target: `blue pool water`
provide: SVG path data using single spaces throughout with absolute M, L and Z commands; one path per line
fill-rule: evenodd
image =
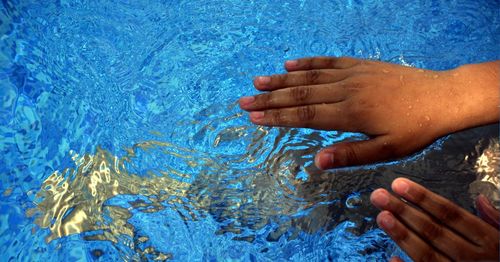
M 478 160 L 485 149 L 498 142 L 498 126 L 478 128 L 444 138 L 423 152 L 409 159 L 368 167 L 321 172 L 314 168 L 313 156 L 320 148 L 339 141 L 363 138 L 357 134 L 253 126 L 235 103 L 240 96 L 256 93 L 251 84 L 252 76 L 282 72 L 285 59 L 316 55 L 353 56 L 439 70 L 452 68 L 461 64 L 499 59 L 500 2 L 489 0 L 417 1 L 317 0 L 277 1 L 264 0 L 170 1 L 7 1 L 0 8 L 0 261 L 64 261 L 83 260 L 270 261 L 346 261 L 385 260 L 394 255 L 404 255 L 373 221 L 377 211 L 368 203 L 369 194 L 375 187 L 387 187 L 396 176 L 410 177 L 473 211 L 468 185 L 477 178 Z

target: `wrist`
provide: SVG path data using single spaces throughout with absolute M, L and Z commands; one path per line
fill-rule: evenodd
M 500 114 L 499 107 L 500 103 L 499 74 L 499 61 L 479 64 L 471 64 L 462 66 L 446 72 L 446 81 L 448 96 L 442 98 L 448 100 L 443 116 L 446 118 L 448 123 L 449 133 L 484 125 L 495 123 L 499 121 Z

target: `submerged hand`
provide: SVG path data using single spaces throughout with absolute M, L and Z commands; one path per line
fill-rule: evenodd
M 376 189 L 371 196 L 371 202 L 377 207 L 382 210 L 377 217 L 378 225 L 415 261 L 499 261 L 499 232 L 496 228 L 444 198 L 407 179 L 399 178 L 393 181 L 392 186 L 395 196 L 383 189 Z
M 337 144 L 325 149 L 316 156 L 316 165 L 322 169 L 366 164 L 406 156 L 419 150 L 446 134 L 474 126 L 497 121 L 498 110 L 497 67 L 495 63 L 465 66 L 449 71 L 432 71 L 381 62 L 350 58 L 316 57 L 289 61 L 285 64 L 288 74 L 258 77 L 253 81 L 256 88 L 267 93 L 239 99 L 241 108 L 250 112 L 250 118 L 253 123 L 268 126 L 303 127 L 326 130 L 335 130 L 364 133 L 369 136 L 370 140 Z

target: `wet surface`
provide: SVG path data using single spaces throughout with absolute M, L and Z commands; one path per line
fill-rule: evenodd
M 395 177 L 408 177 L 449 198 L 473 212 L 473 198 L 481 191 L 498 205 L 499 127 L 495 125 L 473 129 L 448 136 L 408 159 L 366 167 L 321 172 L 314 167 L 313 156 L 319 149 L 336 142 L 364 138 L 358 134 L 253 126 L 235 103 L 240 96 L 255 93 L 250 82 L 253 76 L 281 72 L 285 59 L 316 55 L 343 55 L 382 60 L 430 69 L 448 69 L 461 64 L 499 59 L 496 46 L 500 33 L 498 3 L 489 1 L 429 1 L 418 4 L 396 1 L 382 5 L 376 1 L 221 1 L 210 3 L 196 1 L 123 3 L 93 2 L 3 2 L 1 8 L 0 41 L 0 151 L 0 249 L 8 259 L 67 260 L 78 258 L 106 260 L 208 260 L 212 259 L 271 260 L 289 258 L 293 260 L 372 260 L 388 258 L 401 252 L 375 225 L 374 218 L 377 212 L 369 203 L 369 192 L 378 187 L 387 187 Z

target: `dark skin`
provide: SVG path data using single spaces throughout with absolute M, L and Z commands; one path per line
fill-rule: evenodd
M 381 62 L 344 57 L 312 57 L 285 62 L 286 74 L 256 77 L 253 85 L 264 94 L 240 98 L 240 107 L 250 112 L 250 119 L 253 123 L 266 126 L 303 127 L 325 130 L 334 130 L 365 133 L 370 139 L 363 141 L 337 143 L 316 154 L 315 162 L 318 168 L 323 169 L 361 165 L 400 158 L 419 151 L 442 136 L 465 129 L 498 122 L 500 97 L 498 86 L 500 61 L 466 65 L 446 71 L 432 71 Z M 371 199 L 373 204 L 382 210 L 377 219 L 378 224 L 411 257 L 417 261 L 480 260 L 499 260 L 499 251 L 498 212 L 482 195 L 477 199 L 477 206 L 484 221 L 460 208 L 451 202 L 408 180 L 398 179 L 393 182 L 394 196 L 383 189 L 374 190 Z M 401 200 L 411 202 L 414 207 Z M 406 183 L 408 191 L 403 189 Z
M 377 217 L 377 224 L 415 261 L 499 261 L 499 228 L 489 224 L 446 199 L 405 178 L 398 178 L 392 182 L 393 195 L 384 189 L 376 189 L 371 196 L 371 202 L 378 208 L 382 210 Z M 393 258 L 392 261 L 399 261 L 399 258 Z M 487 208 L 493 208 L 491 205 L 487 204 Z
M 498 69 L 500 61 L 478 64 L 473 64 L 446 71 L 431 71 L 382 62 L 347 58 L 316 57 L 289 61 L 285 64 L 288 74 L 257 77 L 253 82 L 257 89 L 267 93 L 239 99 L 241 108 L 250 112 L 250 119 L 253 123 L 266 126 L 303 127 L 325 130 L 335 130 L 364 133 L 369 136 L 369 140 L 336 144 L 323 150 L 316 155 L 316 165 L 321 169 L 368 164 L 406 156 L 423 148 L 444 135 L 468 128 L 497 122 L 499 113 Z

